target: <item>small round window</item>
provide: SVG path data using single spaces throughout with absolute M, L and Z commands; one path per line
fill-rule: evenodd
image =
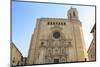
M 57 39 L 58 38 L 60 37 L 60 32 L 56 31 L 53 33 L 53 37 Z

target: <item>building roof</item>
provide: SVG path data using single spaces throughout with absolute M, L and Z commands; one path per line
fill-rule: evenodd
M 62 21 L 60 20 L 65 21 L 69 19 L 65 18 L 49 18 L 45 17 L 47 18 L 44 17 L 42 18 L 37 18 L 40 20 L 56 20 L 60 21 L 58 20 Z
M 93 46 L 94 44 L 93 45 L 93 40 L 92 40 L 89 47 L 87 52 L 89 52 Z
M 12 41 L 11 43 L 11 46 L 14 46 L 21 55 L 22 56 L 23 56 L 21 52 L 19 50 Z
M 90 33 L 93 33 L 94 31 L 95 28 L 96 30 L 96 23 L 95 23 Z

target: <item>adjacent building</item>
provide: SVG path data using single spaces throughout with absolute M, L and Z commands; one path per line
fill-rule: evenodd
M 23 57 L 21 53 L 12 41 L 11 46 L 11 60 L 12 66 L 21 65 L 22 65 L 23 59 Z
M 23 57 L 23 60 L 22 65 L 27 65 L 27 57 Z
M 30 46 L 27 60 L 27 64 L 39 64 L 54 63 L 71 62 L 83 61 L 87 61 L 87 55 L 84 39 L 82 27 L 82 24 L 79 19 L 78 12 L 76 8 L 71 8 L 69 9 L 67 14 L 68 18 L 67 17 L 65 18 L 38 18 L 36 23 L 36 27 L 33 34 L 32 34 Z
M 96 24 L 95 24 L 92 29 L 90 33 L 94 34 L 93 35 L 93 39 L 91 43 L 89 48 L 88 49 L 87 54 L 88 52 L 88 57 L 89 61 L 95 61 L 96 59 Z

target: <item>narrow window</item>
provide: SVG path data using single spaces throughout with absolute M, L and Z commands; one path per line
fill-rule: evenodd
M 60 21 L 59 24 L 60 26 Z
M 57 25 L 57 22 L 56 23 Z
M 15 58 L 14 56 L 12 62 L 15 63 Z
M 49 21 L 48 24 L 49 26 Z
M 70 12 L 70 14 L 70 20 L 72 17 Z
M 73 16 L 75 17 L 75 12 L 73 12 Z
M 55 22 L 53 22 L 53 25 L 55 25 Z
M 66 25 L 65 21 L 64 24 L 65 25 Z
M 52 21 L 51 24 L 52 26 Z
M 61 25 L 63 25 L 63 22 L 61 22 Z

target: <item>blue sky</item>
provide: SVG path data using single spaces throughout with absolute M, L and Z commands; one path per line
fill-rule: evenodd
M 53 4 L 39 3 L 23 2 L 17 2 L 13 1 L 12 4 L 12 40 L 16 46 L 21 52 L 24 55 L 22 56 L 26 56 L 28 55 L 29 45 L 30 47 L 30 42 L 32 34 L 33 32 L 34 34 L 34 30 L 36 23 L 36 19 L 39 18 L 43 17 L 56 18 L 67 18 L 67 12 L 69 8 L 70 10 L 70 7 L 74 7 L 77 8 L 79 14 L 79 18 L 82 23 L 83 27 L 82 25 L 84 34 L 84 36 L 87 49 L 92 39 L 92 34 L 90 34 L 90 32 L 95 22 L 95 8 L 91 6 L 83 6 L 73 5 L 69 5 Z

